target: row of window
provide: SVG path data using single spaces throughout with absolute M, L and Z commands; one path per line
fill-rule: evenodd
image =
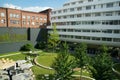
M 36 20 L 34 19 L 39 20 L 45 20 L 46 22 L 47 18 L 45 16 L 44 18 L 40 17 L 40 19 L 37 15 L 36 17 L 34 16 L 30 17 L 32 16 L 27 16 L 23 15 L 22 18 L 25 19 L 31 20 L 29 19 Z M 10 18 L 20 18 L 20 14 L 16 14 L 10 13 Z
M 108 8 L 120 6 L 120 2 L 116 2 L 112 3 L 108 3 L 104 4 L 92 5 L 79 7 L 71 8 L 61 10 L 55 11 L 54 11 L 50 14 L 58 14 L 56 13 L 61 14 L 63 11 L 63 13 L 77 11 L 85 10 L 89 10 L 94 9 L 92 10 L 97 9 L 98 9 L 102 8 L 100 9 L 104 8 Z
M 39 18 L 38 16 L 34 16 L 30 17 L 32 16 L 27 16 L 23 15 L 22 17 L 23 19 L 27 19 L 31 20 L 29 19 L 36 20 L 34 19 L 39 20 L 45 20 L 46 22 L 47 18 L 45 16 L 44 18 L 42 17 Z
M 31 22 L 29 21 L 25 22 L 27 21 L 22 21 L 23 26 L 24 25 L 28 24 L 27 25 L 33 24 L 31 25 L 43 25 L 43 23 L 42 22 L 38 23 L 40 22 Z M 20 21 L 18 20 L 10 20 L 10 23 L 13 24 L 20 24 Z
M 85 17 L 98 17 L 111 16 L 120 16 L 120 11 L 115 11 L 117 12 L 106 12 L 96 13 L 92 13 L 80 14 L 70 15 L 64 16 L 52 17 L 51 20 L 62 19 L 76 18 Z
M 86 1 L 80 0 L 82 1 L 75 2 L 67 3 L 62 6 L 65 6 L 74 5 L 78 3 L 79 4 L 84 3 Z M 86 2 L 93 2 L 93 0 L 87 0 Z M 97 0 L 99 1 L 101 0 Z
M 20 18 L 20 14 L 16 14 L 10 13 L 10 18 Z
M 31 22 L 32 25 L 43 25 L 43 23 L 42 22 L 38 23 L 40 22 Z M 27 21 L 22 21 L 23 26 L 24 25 L 28 24 L 26 25 L 30 25 L 30 21 L 25 22 Z
M 109 38 L 101 37 L 103 38 L 96 37 L 92 37 L 82 36 L 78 36 L 66 35 L 60 35 L 61 38 L 72 38 L 79 39 L 90 40 L 103 41 L 109 41 L 116 42 L 120 42 L 120 38 Z
M 103 20 L 101 21 L 79 21 L 65 22 L 56 22 L 55 24 L 59 26 L 68 25 L 120 25 L 120 20 Z M 53 22 L 53 24 L 54 24 L 54 23 Z
M 58 31 L 63 32 L 86 32 L 99 33 L 109 33 L 120 34 L 120 29 L 116 29 L 115 31 L 115 29 L 113 30 L 109 29 L 105 30 L 97 30 L 93 29 L 95 30 L 83 29 L 57 29 Z
M 5 13 L 4 12 L 0 12 L 0 17 L 5 17 Z

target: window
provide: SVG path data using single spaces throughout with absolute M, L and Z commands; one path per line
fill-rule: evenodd
M 74 8 L 70 8 L 71 13 L 73 10 L 74 12 Z
M 64 16 L 62 17 L 65 19 L 68 17 Z
M 72 1 L 72 5 L 75 5 L 77 3 L 73 2 Z
M 91 8 L 91 6 L 86 6 L 86 10 L 90 10 Z
M 83 1 L 79 1 L 79 3 L 83 3 Z
M 114 38 L 113 41 L 116 42 L 120 42 L 120 38 Z
M 39 25 L 39 22 L 36 22 L 36 25 Z
M 46 18 L 43 19 L 46 21 Z
M 112 7 L 113 7 L 113 3 L 110 3 L 106 4 L 106 6 L 107 8 Z
M 67 12 L 67 9 L 64 9 L 63 11 L 64 13 Z
M 16 14 L 16 18 L 19 18 L 19 14 Z
M 88 2 L 92 2 L 94 0 L 88 0 Z
M 40 17 L 40 20 L 42 20 L 42 17 Z
M 82 15 L 80 14 L 78 14 L 77 17 L 82 17 Z
M 1 22 L 2 23 L 4 24 L 5 23 L 5 19 L 2 19 Z
M 106 11 L 105 16 L 112 16 L 112 12 L 107 12 Z
M 103 8 L 103 4 L 101 4 L 101 8 Z
M 78 7 L 77 9 L 78 11 L 82 10 L 82 7 Z
M 101 16 L 101 14 L 99 13 L 95 13 L 95 16 Z
M 74 18 L 74 15 L 70 15 L 70 18 Z
M 35 16 L 32 16 L 33 21 L 35 18 Z
M 59 10 L 58 13 L 61 13 L 61 10 Z
M 40 25 L 43 25 L 42 21 L 41 23 L 40 21 Z
M 11 13 L 10 13 L 10 14 L 11 19 L 13 14 Z
M 32 22 L 32 25 L 35 25 L 35 22 Z
M 23 25 L 27 24 L 26 23 L 26 21 L 23 21 Z
M 28 20 L 27 25 L 30 25 L 30 21 L 29 22 Z
M 96 9 L 96 5 L 93 5 L 93 9 Z
M 1 15 L 1 17 L 5 17 L 5 13 L 2 12 Z
M 30 16 L 27 16 L 27 19 L 30 19 Z
M 120 32 L 120 30 L 114 30 L 115 35 L 116 34 L 119 34 Z
M 17 20 L 10 20 L 10 23 L 13 24 L 19 24 L 21 22 Z
M 38 16 L 37 15 L 36 20 L 38 20 Z
M 87 17 L 90 17 L 91 15 L 92 14 L 88 13 L 84 15 Z
M 119 5 L 120 7 L 120 3 L 119 1 Z
M 25 19 L 26 17 L 27 16 L 23 15 L 22 18 Z

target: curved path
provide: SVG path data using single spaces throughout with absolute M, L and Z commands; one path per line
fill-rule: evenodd
M 3 57 L 11 56 L 21 54 L 19 51 L 18 53 L 10 54 L 0 56 L 0 58 Z
M 34 63 L 38 66 L 46 69 L 53 70 L 53 68 L 45 66 L 42 65 L 37 62 L 37 60 L 38 56 L 34 58 Z
M 44 69 L 53 70 L 53 68 L 42 65 L 37 62 L 37 60 L 38 56 L 34 58 L 34 63 L 38 66 L 44 68 Z M 96 80 L 90 77 L 81 75 L 83 76 L 81 77 L 87 78 L 92 80 Z M 80 75 L 71 75 L 75 77 L 80 77 Z

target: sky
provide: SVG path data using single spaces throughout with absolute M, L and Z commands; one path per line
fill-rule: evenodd
M 14 8 L 28 11 L 31 11 L 38 12 L 44 10 L 48 8 L 53 8 L 51 9 L 62 7 L 63 4 L 67 1 L 69 0 L 0 0 L 0 7 L 2 7 L 12 8 L 16 9 Z

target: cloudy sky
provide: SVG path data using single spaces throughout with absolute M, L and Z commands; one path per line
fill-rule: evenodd
M 38 12 L 45 9 L 50 8 L 57 8 L 62 6 L 64 2 L 65 4 L 65 2 L 69 0 L 0 0 L 0 7 L 14 8 L 19 9 L 26 10 L 27 11 L 31 11 Z

